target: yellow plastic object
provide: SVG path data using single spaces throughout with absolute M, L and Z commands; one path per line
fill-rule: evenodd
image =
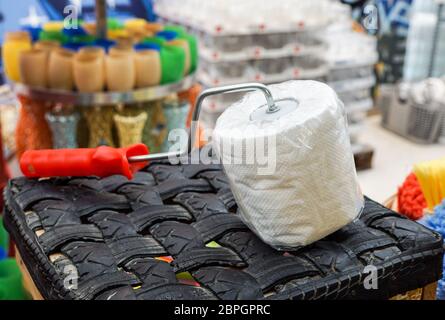
M 219 248 L 221 247 L 217 242 L 213 241 L 208 243 L 207 242 L 206 247 L 211 248 Z
M 124 29 L 118 29 L 114 30 L 109 30 L 107 31 L 107 35 L 108 39 L 113 40 L 117 40 L 121 38 L 128 37 L 129 35 L 128 31 Z
M 146 27 L 147 23 L 147 21 L 143 19 L 140 19 L 136 18 L 134 19 L 130 19 L 126 20 L 124 25 L 127 30 L 129 29 L 131 30 L 138 29 L 142 29 Z
M 2 49 L 3 61 L 4 69 L 7 77 L 11 80 L 15 82 L 21 82 L 20 71 L 20 65 L 19 61 L 21 52 L 30 50 L 32 45 L 30 37 L 28 33 L 19 31 L 20 32 L 10 32 L 6 33 L 5 38 Z
M 414 172 L 419 182 L 428 206 L 429 210 L 434 210 L 434 207 L 440 204 L 445 198 L 445 158 L 441 158 L 436 160 L 424 162 L 419 163 L 414 166 Z
M 43 26 L 43 30 L 46 31 L 53 32 L 57 32 L 61 31 L 64 27 L 64 23 L 61 21 L 52 21 L 45 23 Z
M 188 272 L 181 272 L 183 273 L 178 273 L 176 276 L 177 279 L 180 280 L 193 280 L 193 281 L 195 280 L 192 275 Z

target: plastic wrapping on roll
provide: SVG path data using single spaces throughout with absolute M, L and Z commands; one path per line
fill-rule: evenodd
M 282 110 L 275 114 L 266 115 L 263 119 L 256 119 L 256 114 L 265 108 L 265 97 L 259 92 L 248 94 L 240 101 L 228 108 L 218 120 L 213 135 L 214 148 L 222 161 L 234 195 L 239 206 L 239 213 L 244 221 L 263 241 L 280 250 L 288 250 L 307 245 L 321 239 L 343 227 L 358 217 L 363 207 L 364 200 L 357 179 L 353 155 L 350 144 L 344 107 L 333 90 L 325 84 L 313 81 L 292 81 L 269 87 L 275 100 L 290 99 L 288 103 L 282 105 Z M 296 100 L 295 107 L 290 106 Z

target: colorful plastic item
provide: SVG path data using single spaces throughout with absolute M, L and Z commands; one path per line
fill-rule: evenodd
M 22 276 L 19 268 L 15 259 L 10 258 L 0 261 L 0 300 L 24 300 L 28 298 L 24 290 L 22 283 Z
M 23 30 L 27 31 L 30 35 L 33 42 L 38 40 L 39 39 L 39 35 L 42 30 L 42 28 L 40 27 L 27 26 L 23 27 Z
M 141 43 L 134 46 L 134 49 L 138 51 L 143 50 L 154 50 L 159 51 L 161 50 L 161 46 L 157 44 L 148 42 L 143 42 L 145 43 Z
M 42 30 L 39 35 L 39 40 L 47 40 L 56 41 L 62 44 L 64 44 L 68 42 L 69 41 L 69 37 L 65 35 L 62 31 L 50 31 Z
M 124 28 L 124 26 L 118 19 L 112 18 L 108 18 L 107 21 L 107 28 L 110 30 L 120 30 Z
M 434 207 L 440 204 L 445 197 L 445 158 L 434 160 L 432 161 L 422 162 L 415 165 L 413 170 L 419 182 L 427 203 L 428 207 L 431 211 L 434 210 Z
M 64 22 L 62 21 L 48 21 L 50 22 L 46 22 L 43 26 L 43 30 L 46 31 L 52 32 L 57 31 L 62 31 L 64 28 Z
M 190 53 L 191 59 L 191 64 L 190 71 L 192 72 L 196 71 L 198 63 L 198 54 L 199 56 L 198 49 L 198 45 L 197 40 L 194 36 L 185 33 L 177 38 L 186 40 L 189 44 Z
M 444 239 L 445 237 L 445 198 L 441 205 L 436 207 L 433 215 L 428 216 L 422 224 L 435 231 L 441 234 Z M 442 279 L 438 281 L 437 298 L 439 300 L 445 300 L 445 272 L 442 278 Z M 445 271 L 445 258 L 444 263 L 443 270 Z
M 114 41 L 106 39 L 99 39 L 95 41 L 95 45 L 104 48 L 106 52 L 108 52 L 110 48 L 116 45 L 116 41 Z
M 164 45 L 167 41 L 163 38 L 159 37 L 147 37 L 140 43 L 151 43 L 156 44 L 160 46 Z
M 82 21 L 78 20 L 74 20 L 71 24 L 72 27 L 71 27 L 64 26 L 63 31 L 64 34 L 70 37 L 79 36 L 84 36 L 88 34 L 86 30 L 82 27 Z
M 177 35 L 182 36 L 186 34 L 186 31 L 184 27 L 177 25 L 167 25 L 165 26 L 164 27 L 164 31 L 171 31 L 176 32 Z
M 5 229 L 3 225 L 2 217 L 0 215 L 0 250 L 3 250 L 4 255 L 3 258 L 5 258 L 7 254 L 9 247 L 9 238 L 8 234 Z M 2 255 L 0 251 L 0 260 L 2 259 Z
M 21 82 L 20 74 L 20 70 L 19 59 L 21 52 L 31 49 L 31 38 L 27 32 L 10 32 L 5 34 L 5 40 L 2 47 L 2 55 L 4 70 L 7 77 L 11 80 L 17 82 Z
M 103 146 L 93 149 L 74 149 L 44 150 L 26 151 L 20 159 L 20 167 L 23 174 L 29 178 L 71 176 L 92 176 L 105 177 L 118 174 L 126 176 L 128 179 L 132 179 L 134 173 L 147 165 L 147 162 L 129 163 L 128 158 L 133 156 L 148 155 L 148 147 L 143 144 L 137 144 L 130 147 L 120 149 Z
M 411 173 L 406 179 L 402 186 L 398 189 L 398 212 L 404 215 L 413 220 L 418 220 L 424 216 L 424 212 L 427 207 L 427 204 L 418 180 L 415 174 Z
M 162 71 L 161 84 L 171 83 L 179 81 L 183 76 L 185 65 L 186 57 L 184 49 L 176 46 L 164 45 L 161 49 L 160 53 L 161 59 Z
M 175 31 L 169 30 L 171 31 L 165 30 L 157 33 L 156 36 L 163 38 L 168 41 L 170 41 L 176 39 L 178 37 L 178 33 Z

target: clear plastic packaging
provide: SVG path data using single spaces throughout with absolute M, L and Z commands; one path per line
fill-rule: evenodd
M 230 183 L 232 191 L 239 206 L 239 213 L 243 220 L 263 241 L 280 250 L 293 250 L 321 239 L 343 227 L 358 217 L 362 210 L 364 201 L 357 179 L 344 107 L 333 90 L 325 84 L 313 81 L 291 81 L 269 87 L 276 101 L 280 101 L 281 109 L 276 113 L 266 114 L 263 118 L 255 116 L 265 108 L 265 100 L 263 95 L 257 92 L 246 95 L 242 100 L 229 107 L 218 120 L 213 135 L 214 148 L 221 159 Z M 257 150 L 264 150 L 263 159 Z

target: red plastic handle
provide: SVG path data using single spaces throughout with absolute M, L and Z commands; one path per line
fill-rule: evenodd
M 93 149 L 70 149 L 48 150 L 36 150 L 26 151 L 22 156 L 20 160 L 20 167 L 23 174 L 28 178 L 78 176 L 92 176 L 105 177 L 117 174 L 123 175 L 130 179 L 132 179 L 134 173 L 146 166 L 148 162 L 133 163 L 129 163 L 128 158 L 133 156 L 146 155 L 150 152 L 145 144 L 137 144 L 127 148 L 114 148 L 103 146 Z

